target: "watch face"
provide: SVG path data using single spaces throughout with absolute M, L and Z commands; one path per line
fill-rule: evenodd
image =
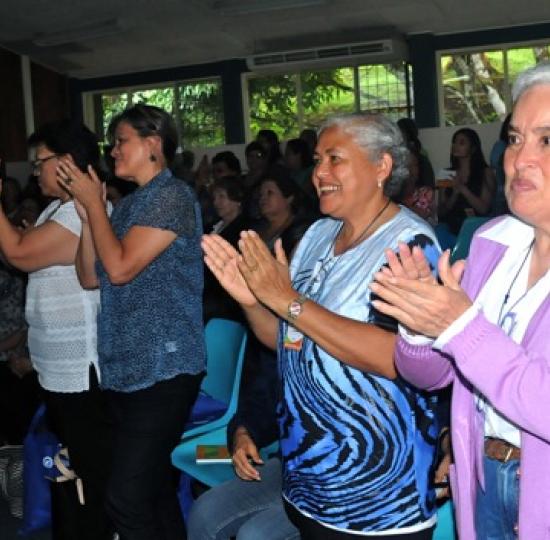
M 302 310 L 302 303 L 296 300 L 295 300 L 290 303 L 288 310 L 289 316 L 293 319 L 297 318 L 300 314 Z

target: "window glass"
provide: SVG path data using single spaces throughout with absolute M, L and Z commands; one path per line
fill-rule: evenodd
M 374 65 L 360 66 L 359 71 L 360 97 L 360 110 L 365 111 L 384 114 L 395 120 L 407 115 L 412 104 L 408 103 L 407 92 L 407 75 L 404 63 L 395 63 L 397 64 Z
M 481 124 L 496 121 L 506 115 L 507 83 L 504 72 L 504 51 L 486 51 L 482 52 L 446 55 L 441 57 L 441 71 L 443 96 L 444 118 L 445 125 Z
M 183 147 L 189 148 L 215 146 L 225 144 L 225 133 L 222 89 L 220 80 L 206 80 L 174 83 L 156 88 L 133 88 L 117 93 L 106 93 L 101 95 L 101 104 L 102 110 L 96 113 L 101 114 L 103 128 L 105 132 L 113 117 L 131 105 L 143 103 L 160 107 L 173 115 Z
M 320 70 L 305 70 L 295 74 L 257 76 L 253 75 L 248 78 L 249 131 L 252 138 L 261 129 L 274 129 L 282 140 L 297 137 L 303 128 L 316 128 L 329 116 L 334 114 L 367 111 L 384 113 L 395 119 L 404 116 L 408 116 L 412 106 L 412 87 L 409 67 L 404 61 L 392 64 L 352 67 L 344 67 Z

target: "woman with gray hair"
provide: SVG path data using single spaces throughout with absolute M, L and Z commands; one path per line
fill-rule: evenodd
M 541 540 L 550 538 L 550 423 L 547 416 L 550 403 L 550 271 L 550 64 L 544 63 L 522 72 L 512 90 L 514 103 L 504 161 L 506 198 L 512 215 L 498 218 L 485 226 L 474 237 L 465 271 L 463 261 L 450 268 L 448 252 L 439 262 L 441 285 L 431 278 L 421 254 L 404 249 L 401 254 L 402 265 L 389 254 L 393 275 L 379 273 L 372 289 L 385 300 L 376 307 L 426 339 L 403 332 L 396 349 L 396 365 L 400 373 L 417 387 L 428 389 L 441 388 L 453 382 L 451 425 L 455 465 L 449 472 L 460 538 L 484 540 L 517 538 Z
M 320 209 L 327 217 L 312 225 L 299 244 L 289 265 L 279 240 L 273 257 L 255 232 L 242 232 L 238 252 L 214 234 L 203 238 L 206 263 L 228 292 L 241 304 L 256 335 L 264 344 L 278 351 L 282 393 L 278 413 L 283 470 L 283 496 L 286 512 L 304 539 L 355 538 L 358 533 L 383 533 L 387 539 L 430 539 L 435 519 L 430 474 L 437 432 L 428 398 L 397 378 L 392 359 L 397 325 L 373 310 L 368 284 L 384 261 L 384 248 L 389 245 L 396 250 L 400 242 L 419 246 L 429 259 L 437 260 L 438 252 L 431 228 L 414 214 L 392 202 L 390 196 L 399 191 L 406 174 L 407 152 L 397 126 L 378 115 L 352 115 L 332 118 L 322 126 L 315 154 L 317 160 L 312 178 L 320 200 Z M 233 458 L 237 474 L 244 479 L 257 479 L 254 467 L 240 455 Z

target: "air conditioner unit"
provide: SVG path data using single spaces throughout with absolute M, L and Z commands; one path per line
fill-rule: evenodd
M 248 68 L 252 71 L 258 71 L 284 68 L 307 67 L 333 67 L 339 65 L 355 65 L 365 63 L 386 63 L 407 60 L 408 56 L 408 48 L 406 43 L 401 39 L 392 38 L 379 40 L 339 45 L 298 50 L 258 54 L 246 58 Z

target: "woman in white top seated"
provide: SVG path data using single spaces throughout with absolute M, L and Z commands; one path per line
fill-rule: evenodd
M 43 194 L 54 199 L 41 214 L 33 228 L 23 232 L 11 225 L 4 212 L 0 209 L 0 252 L 11 265 L 29 274 L 26 304 L 26 317 L 29 327 L 28 335 L 30 355 L 44 392 L 50 426 L 69 451 L 71 465 L 83 482 L 85 505 L 78 504 L 74 484 L 52 484 L 53 539 L 75 538 L 100 540 L 113 537 L 103 509 L 103 492 L 108 472 L 110 431 L 109 422 L 98 385 L 96 315 L 99 302 L 98 291 L 85 291 L 79 284 L 74 265 L 79 242 L 81 223 L 70 195 L 58 184 L 56 171 L 58 158 L 69 153 L 83 171 L 89 164 L 95 168 L 99 160 L 99 151 L 96 136 L 80 123 L 64 121 L 45 125 L 30 137 L 29 144 L 36 152 L 33 167 Z

